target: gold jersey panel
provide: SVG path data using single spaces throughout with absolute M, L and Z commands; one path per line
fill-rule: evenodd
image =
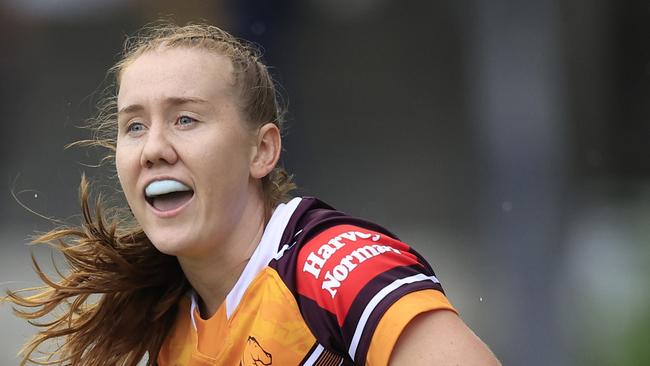
M 161 350 L 158 360 L 160 366 L 257 365 L 299 365 L 315 343 L 315 339 L 302 318 L 295 299 L 273 268 L 267 267 L 255 278 L 246 291 L 241 302 L 228 321 L 223 311 L 219 311 L 209 320 L 201 320 L 195 310 L 195 321 L 203 323 L 196 328 L 190 316 L 190 302 L 187 298 L 181 302 L 176 322 Z M 218 334 L 210 331 L 217 330 Z

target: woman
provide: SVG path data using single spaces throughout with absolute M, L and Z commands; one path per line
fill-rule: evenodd
M 46 324 L 26 348 L 23 363 L 34 359 L 37 349 L 47 340 L 63 338 L 63 345 L 48 357 L 55 363 L 79 365 L 134 365 L 147 353 L 150 365 L 393 365 L 499 364 L 489 350 L 460 320 L 427 262 L 383 227 L 343 214 L 314 198 L 287 198 L 294 184 L 277 164 L 281 149 L 281 119 L 274 84 L 255 51 L 218 28 L 204 25 L 176 26 L 153 26 L 127 43 L 122 60 L 112 69 L 116 80 L 116 97 L 110 100 L 97 122 L 97 144 L 113 150 L 119 180 L 133 217 L 123 214 L 107 219 L 99 201 L 93 214 L 89 202 L 87 184 L 82 180 L 81 193 L 84 222 L 81 228 L 58 229 L 43 236 L 37 241 L 52 243 L 63 252 L 71 269 L 58 282 L 52 281 L 36 267 L 46 286 L 33 296 L 8 293 L 15 304 L 35 310 L 18 312 L 20 316 L 32 320 L 48 315 L 57 307 L 64 307 L 63 315 Z

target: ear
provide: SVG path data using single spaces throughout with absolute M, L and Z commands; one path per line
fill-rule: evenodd
M 279 129 L 274 123 L 267 123 L 260 128 L 257 135 L 256 149 L 251 161 L 250 169 L 250 173 L 253 178 L 260 179 L 269 174 L 274 168 L 278 162 L 281 150 L 281 138 Z

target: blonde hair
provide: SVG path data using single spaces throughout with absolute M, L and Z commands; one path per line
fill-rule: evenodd
M 66 364 L 90 366 L 111 365 L 135 366 L 147 354 L 149 365 L 155 365 L 159 350 L 176 316 L 178 300 L 189 290 L 189 285 L 175 257 L 163 254 L 156 250 L 128 210 L 106 210 L 100 196 L 92 206 L 88 182 L 82 177 L 79 194 L 83 220 L 81 226 L 55 229 L 37 238 L 34 243 L 47 243 L 62 253 L 68 267 L 65 272 L 57 271 L 61 278 L 57 281 L 46 275 L 32 256 L 35 270 L 45 285 L 41 287 L 7 292 L 7 300 L 18 306 L 14 313 L 42 329 L 24 347 L 21 365 L 31 362 L 38 364 Z M 282 114 L 275 85 L 258 52 L 252 47 L 217 27 L 201 24 L 179 26 L 167 23 L 158 23 L 145 28 L 137 35 L 126 40 L 121 60 L 109 71 L 116 78 L 112 94 L 100 104 L 98 116 L 93 120 L 94 135 L 92 140 L 82 141 L 77 144 L 108 148 L 107 160 L 114 160 L 116 132 L 116 97 L 121 73 L 131 62 L 144 53 L 161 48 L 189 47 L 209 50 L 228 57 L 232 63 L 236 89 L 240 97 L 242 112 L 253 129 L 272 122 L 282 129 Z M 296 187 L 290 177 L 282 168 L 276 167 L 262 182 L 266 208 L 270 210 L 289 198 L 288 192 Z M 63 343 L 53 351 L 40 350 L 47 342 L 59 339 Z M 55 310 L 63 311 L 61 315 L 54 315 Z M 45 357 L 35 358 L 41 352 Z

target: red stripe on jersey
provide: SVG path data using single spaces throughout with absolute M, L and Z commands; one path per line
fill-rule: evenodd
M 352 225 L 340 225 L 328 229 L 314 237 L 301 248 L 298 256 L 297 271 L 297 292 L 315 301 L 318 305 L 336 315 L 338 323 L 342 325 L 352 304 L 361 290 L 380 274 L 400 266 L 410 266 L 418 263 L 417 257 L 409 252 L 409 248 L 406 244 L 380 233 Z

